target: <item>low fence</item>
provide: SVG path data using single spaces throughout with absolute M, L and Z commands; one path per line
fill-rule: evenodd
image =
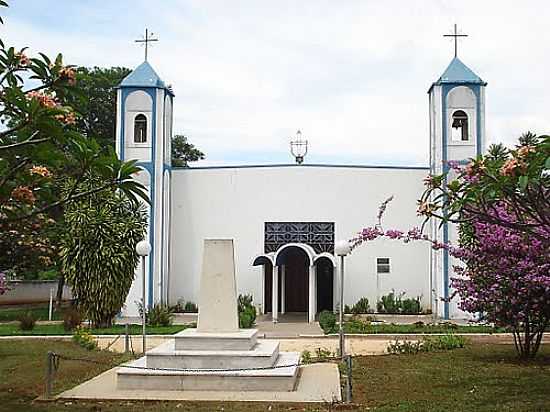
M 50 296 L 50 290 L 53 290 L 54 300 L 57 292 L 58 282 L 57 280 L 23 280 L 19 281 L 12 281 L 8 282 L 8 286 L 10 289 L 4 294 L 0 296 L 0 305 L 17 304 L 42 303 L 49 302 Z M 63 289 L 63 300 L 68 300 L 72 299 L 71 288 L 66 285 Z

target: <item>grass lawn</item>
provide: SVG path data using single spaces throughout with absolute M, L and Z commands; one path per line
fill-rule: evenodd
M 18 324 L 0 324 L 0 336 L 55 335 L 72 335 L 74 332 L 65 331 L 62 324 L 36 325 L 32 331 L 21 331 Z M 171 326 L 147 326 L 146 329 L 148 334 L 174 334 L 189 327 L 185 325 L 173 325 Z M 124 333 L 125 327 L 124 325 L 115 325 L 109 328 L 96 329 L 94 328 L 89 329 L 90 333 L 94 335 L 116 335 Z M 137 324 L 132 324 L 130 327 L 130 334 L 134 335 L 138 335 L 142 333 L 142 326 Z
M 31 313 L 33 317 L 37 320 L 41 320 L 45 321 L 49 319 L 49 306 L 42 304 L 35 304 L 37 305 L 5 306 L 0 306 L 0 322 L 15 321 L 21 316 L 29 312 Z M 62 320 L 64 307 L 61 307 L 59 311 L 54 310 L 52 314 L 52 320 Z
M 509 345 L 473 345 L 466 348 L 447 352 L 392 356 L 360 357 L 354 359 L 354 405 L 334 406 L 331 410 L 421 411 L 541 411 L 550 409 L 550 346 L 543 347 L 537 361 L 523 363 L 516 360 L 514 348 Z M 329 405 L 298 405 L 247 403 L 133 402 L 74 402 L 60 401 L 52 403 L 31 402 L 43 391 L 43 381 L 45 357 L 48 350 L 76 357 L 86 357 L 113 365 L 124 360 L 122 355 L 98 351 L 88 352 L 71 342 L 53 341 L 0 341 L 0 411 L 154 411 L 294 411 L 330 411 Z M 100 373 L 108 367 L 61 360 L 54 391 L 59 392 Z

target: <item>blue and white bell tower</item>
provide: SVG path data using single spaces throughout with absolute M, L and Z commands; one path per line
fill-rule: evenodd
M 455 41 L 455 55 L 447 68 L 438 80 L 429 88 L 430 166 L 431 174 L 440 174 L 449 169 L 449 161 L 454 161 L 464 165 L 468 160 L 484 152 L 486 143 L 485 128 L 485 88 L 487 84 L 456 56 L 456 38 Z M 449 300 L 452 293 L 450 286 L 453 262 L 447 251 L 441 250 L 433 253 L 431 272 L 435 305 L 438 315 L 447 319 L 459 316 L 464 317 L 457 308 L 457 299 Z M 457 227 L 452 224 L 445 224 L 440 228 L 438 222 L 432 222 L 432 237 L 438 241 L 456 243 L 457 239 Z
M 137 160 L 143 171 L 136 177 L 147 189 L 151 202 L 147 207 L 149 214 L 147 236 L 152 248 L 151 254 L 146 258 L 146 305 L 150 306 L 156 302 L 166 302 L 168 294 L 169 242 L 170 212 L 171 150 L 173 108 L 174 95 L 170 87 L 166 86 L 149 63 L 145 60 L 120 83 L 117 93 L 117 112 L 116 151 L 121 160 Z M 126 300 L 124 314 L 130 316 L 137 315 L 138 309 L 136 303 L 141 300 L 142 269 L 141 262 L 136 271 L 136 276 Z

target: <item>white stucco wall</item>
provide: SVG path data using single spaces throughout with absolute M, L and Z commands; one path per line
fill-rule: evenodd
M 253 293 L 256 302 L 261 298 L 261 268 L 252 266 L 253 257 L 263 252 L 264 222 L 275 221 L 320 221 L 335 222 L 336 239 L 349 238 L 365 226 L 375 224 L 377 211 L 381 202 L 391 195 L 395 196 L 386 213 L 383 227 L 406 230 L 415 225 L 421 225 L 421 220 L 416 215 L 416 202 L 423 190 L 422 181 L 429 169 L 411 169 L 304 166 L 273 166 L 267 167 L 175 169 L 172 174 L 172 199 L 170 299 L 174 303 L 179 297 L 197 302 L 203 240 L 207 238 L 230 238 L 235 240 L 235 256 L 238 292 Z M 376 257 L 391 257 L 392 274 L 381 275 L 379 295 L 388 293 L 392 288 L 399 292 L 404 291 L 409 296 L 422 296 L 424 307 L 430 306 L 430 250 L 428 245 L 419 243 L 404 245 L 396 241 L 377 240 L 358 248 L 346 261 L 345 303 L 351 305 L 365 295 L 374 307 L 376 300 Z

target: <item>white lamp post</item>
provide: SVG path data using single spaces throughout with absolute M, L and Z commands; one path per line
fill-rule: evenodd
M 340 258 L 340 292 L 339 315 L 339 339 L 340 355 L 343 361 L 345 352 L 344 331 L 344 327 L 343 323 L 344 319 L 344 302 L 343 304 L 344 296 L 344 257 L 350 253 L 351 253 L 351 243 L 347 240 L 341 240 L 336 242 L 335 247 L 335 252 Z
M 151 246 L 148 241 L 144 240 L 138 242 L 136 246 L 136 251 L 138 255 L 142 257 L 142 321 L 142 344 L 143 352 L 145 355 L 146 347 L 146 286 L 146 282 L 145 278 L 146 274 L 145 265 L 146 256 L 150 254 L 151 250 Z

